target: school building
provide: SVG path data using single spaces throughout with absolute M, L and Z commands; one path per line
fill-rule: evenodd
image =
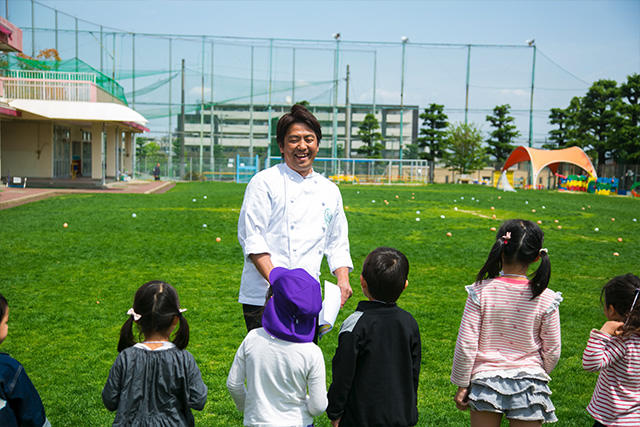
M 7 54 L 0 63 L 0 176 L 4 182 L 17 183 L 27 178 L 27 184 L 100 187 L 108 180 L 118 179 L 122 173 L 131 173 L 135 160 L 135 133 L 147 131 L 146 119 L 128 106 L 123 89 L 118 83 L 78 59 L 63 61 L 42 61 Z M 0 22 L 0 33 L 14 43 L 9 47 L 16 51 L 21 51 L 21 30 L 2 18 Z M 12 51 L 2 44 L 0 49 Z

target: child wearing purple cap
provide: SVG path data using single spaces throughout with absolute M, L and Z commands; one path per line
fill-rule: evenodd
M 305 427 L 313 424 L 313 417 L 322 414 L 327 406 L 325 367 L 323 356 L 319 347 L 313 343 L 318 315 L 322 307 L 320 283 L 303 269 L 288 269 L 276 266 L 269 275 L 272 296 L 266 302 L 262 318 L 262 327 L 250 330 L 237 351 L 227 379 L 227 387 L 238 410 L 244 413 L 244 426 L 276 426 Z
M 368 301 L 360 301 L 355 312 L 342 323 L 338 340 L 338 346 L 332 362 L 332 383 L 329 389 L 327 414 L 334 427 L 364 427 L 371 426 L 400 427 L 414 426 L 418 423 L 417 392 L 421 358 L 421 343 L 418 325 L 412 315 L 397 306 L 396 301 L 408 284 L 409 263 L 405 255 L 393 248 L 379 247 L 370 253 L 365 260 L 360 278 L 362 290 Z

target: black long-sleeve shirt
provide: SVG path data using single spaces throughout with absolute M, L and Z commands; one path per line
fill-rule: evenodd
M 416 425 L 418 421 L 417 400 L 417 393 L 421 356 L 421 343 L 418 325 L 413 316 L 393 303 L 385 303 L 374 301 L 360 301 L 356 311 L 343 322 L 339 335 L 338 347 L 332 362 L 332 383 L 328 392 L 329 404 L 327 410 L 328 417 L 332 420 L 341 418 L 340 426 L 375 427 L 404 427 Z

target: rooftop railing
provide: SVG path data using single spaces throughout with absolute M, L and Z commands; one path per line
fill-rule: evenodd
M 0 71 L 0 97 L 8 99 L 21 99 L 67 101 L 100 102 L 108 100 L 112 101 L 116 100 L 123 101 L 124 96 L 120 97 L 96 82 L 96 74 L 88 72 L 78 72 L 4 69 Z M 97 94 L 100 86 L 102 95 Z

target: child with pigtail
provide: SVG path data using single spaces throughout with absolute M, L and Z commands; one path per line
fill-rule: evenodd
M 595 420 L 594 427 L 609 426 L 640 426 L 640 279 L 631 273 L 612 278 L 601 290 L 601 300 L 607 320 L 600 330 L 592 329 L 582 360 L 584 369 L 590 371 L 600 371 L 592 398 L 586 410 Z
M 119 353 L 111 369 L 102 393 L 103 403 L 108 410 L 117 411 L 113 426 L 194 426 L 194 418 L 190 409 L 203 410 L 207 397 L 207 388 L 203 381 L 194 357 L 186 350 L 189 340 L 189 325 L 183 313 L 186 309 L 181 308 L 176 290 L 169 284 L 159 281 L 152 281 L 144 284 L 138 289 L 135 295 L 132 308 L 127 312 L 128 318 L 122 327 L 118 347 Z M 134 324 L 138 328 L 143 341 L 137 342 L 133 333 Z M 169 338 L 179 323 L 179 327 L 172 342 Z
M 468 295 L 455 348 L 451 380 L 459 388 L 453 400 L 459 410 L 471 409 L 471 426 L 498 427 L 504 414 L 509 421 L 510 426 L 539 426 L 544 423 L 557 421 L 548 386 L 549 376 L 560 356 L 561 344 L 558 306 L 562 300 L 561 295 L 547 288 L 551 271 L 547 249 L 543 247 L 544 232 L 531 221 L 516 219 L 507 221 L 498 230 L 487 260 L 477 275 L 475 283 L 466 287 Z M 527 274 L 531 264 L 540 260 L 540 264 L 531 278 Z

